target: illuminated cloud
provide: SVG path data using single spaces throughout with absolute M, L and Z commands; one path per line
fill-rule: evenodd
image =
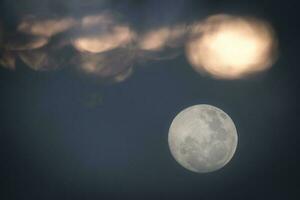
M 12 70 L 15 70 L 16 66 L 16 57 L 12 52 L 6 51 L 1 54 L 0 61 L 0 65 L 4 67 L 5 68 Z
M 49 37 L 50 37 L 54 35 L 65 31 L 69 29 L 77 24 L 76 20 L 70 17 L 64 18 L 58 18 L 40 19 L 36 18 L 38 17 L 28 16 L 30 17 L 25 17 L 21 22 L 18 27 L 18 31 L 29 34 L 34 35 Z
M 37 50 L 38 51 L 28 51 L 20 52 L 19 55 L 22 61 L 32 69 L 37 70 L 39 70 L 46 69 L 49 64 L 50 64 L 48 56 L 46 52 Z
M 216 78 L 233 79 L 240 78 L 252 73 L 266 70 L 275 62 L 277 42 L 272 29 L 268 23 L 256 19 L 226 15 L 218 15 L 212 16 L 201 22 L 190 25 L 184 23 L 150 28 L 142 32 L 134 31 L 130 22 L 124 22 L 119 14 L 108 11 L 104 11 L 95 15 L 87 15 L 77 19 L 70 17 L 58 17 L 40 18 L 36 16 L 28 16 L 22 19 L 17 26 L 16 30 L 6 33 L 0 29 L 3 38 L 0 42 L 0 49 L 2 53 L 0 59 L 0 65 L 10 69 L 16 69 L 16 57 L 20 59 L 33 70 L 45 71 L 59 68 L 66 65 L 75 65 L 85 74 L 89 74 L 102 79 L 120 82 L 132 75 L 134 64 L 154 60 L 175 59 L 185 47 L 186 57 L 197 72 L 209 74 Z
M 121 47 L 123 47 L 131 42 L 134 37 L 135 34 L 131 31 L 129 27 L 124 25 L 118 25 L 111 27 L 111 30 L 107 31 L 99 31 L 98 33 L 94 33 L 91 35 L 82 36 L 77 38 L 73 40 L 72 44 L 77 50 L 82 52 L 99 53 Z
M 118 48 L 123 48 L 132 43 L 136 36 L 133 30 L 127 24 L 123 23 L 116 19 L 112 13 L 107 11 L 97 15 L 91 15 L 85 16 L 80 20 L 80 24 L 77 30 L 76 37 L 72 40 L 72 44 L 75 49 L 81 52 L 96 53 L 100 53 L 112 50 Z
M 219 78 L 232 79 L 239 78 L 252 73 L 268 69 L 274 62 L 277 43 L 270 25 L 265 22 L 250 18 L 237 17 L 226 15 L 218 15 L 207 18 L 204 22 L 194 25 L 189 41 L 186 46 L 186 53 L 189 61 L 198 72 L 208 73 L 215 77 Z
M 186 41 L 187 34 L 189 33 L 189 27 L 186 25 L 177 25 L 173 27 L 170 30 L 168 41 L 167 45 L 172 48 L 174 48 L 181 47 Z
M 75 62 L 80 64 L 78 66 L 80 70 L 89 75 L 92 75 L 100 78 L 107 79 L 111 79 L 119 82 L 124 80 L 131 74 L 133 65 L 135 60 L 135 54 L 129 49 L 125 48 L 125 49 L 120 48 L 114 50 L 102 53 L 82 53 L 77 57 Z
M 4 52 L 10 52 L 10 54 L 7 53 L 3 55 L 0 64 L 7 67 L 11 68 L 15 68 L 15 58 L 18 57 L 29 67 L 34 70 L 40 71 L 44 71 L 56 69 L 60 67 L 67 62 L 66 55 L 61 54 L 62 48 L 61 47 L 68 44 L 68 39 L 64 38 L 60 41 L 54 40 L 53 41 L 51 37 L 59 33 L 63 33 L 76 25 L 78 23 L 74 19 L 69 17 L 63 18 L 40 18 L 33 16 L 27 16 L 21 20 L 19 24 L 15 33 L 7 34 L 5 40 L 5 42 L 2 48 Z
M 23 51 L 19 51 L 18 54 L 21 60 L 32 69 L 38 71 L 45 71 L 52 70 L 60 68 L 65 64 L 68 62 L 68 56 L 60 53 L 62 50 L 62 48 L 57 46 L 53 46 L 55 47 L 48 47 L 32 50 Z
M 109 25 L 115 25 L 116 21 L 115 17 L 108 11 L 105 11 L 100 14 L 94 15 L 88 15 L 83 17 L 80 22 L 80 25 L 82 29 L 88 29 L 97 27 L 100 25 L 108 26 Z
M 7 39 L 7 40 L 4 46 L 5 49 L 11 51 L 25 50 L 34 49 L 40 48 L 44 46 L 48 43 L 49 39 L 45 37 L 28 35 L 20 34 L 16 34 Z
M 133 67 L 130 67 L 124 71 L 121 73 L 120 73 L 114 77 L 113 76 L 113 81 L 117 82 L 121 82 L 125 80 L 132 75 L 133 71 Z
M 166 44 L 168 39 L 169 33 L 169 29 L 167 28 L 161 28 L 157 30 L 152 30 L 148 32 L 140 38 L 139 43 L 139 45 L 140 49 L 153 51 L 160 50 L 165 47 Z
M 119 82 L 123 81 L 131 75 L 133 71 L 133 64 L 137 58 L 136 49 L 134 46 L 134 41 L 136 37 L 136 33 L 126 23 L 122 23 L 114 17 L 111 13 L 107 11 L 101 14 L 88 16 L 83 17 L 76 37 L 72 41 L 73 47 L 78 51 L 75 59 L 75 63 L 78 64 L 78 69 L 88 75 L 115 82 Z
M 187 30 L 184 26 L 178 26 L 174 27 L 163 27 L 149 31 L 139 37 L 138 44 L 139 48 L 143 50 L 154 51 L 159 51 L 167 47 L 175 47 L 179 46 L 180 42 L 178 41 L 182 41 L 185 35 Z

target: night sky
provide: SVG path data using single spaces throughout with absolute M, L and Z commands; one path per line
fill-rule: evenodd
M 183 53 L 173 59 L 147 61 L 135 63 L 134 73 L 123 82 L 115 83 L 84 75 L 74 69 L 73 64 L 67 64 L 60 69 L 47 71 L 34 71 L 17 59 L 16 70 L 10 70 L 0 67 L 0 179 L 1 183 L 0 200 L 25 200 L 84 199 L 88 200 L 111 199 L 194 199 L 202 200 L 219 199 L 278 199 L 295 200 L 300 198 L 299 181 L 300 150 L 299 119 L 299 83 L 299 9 L 296 1 L 260 0 L 250 1 L 239 0 L 233 1 L 204 1 L 164 0 L 127 1 L 35 0 L 20 1 L 14 0 L 2 0 L 0 14 L 2 22 L 10 30 L 23 14 L 71 16 L 77 17 L 89 13 L 95 13 L 109 9 L 119 13 L 137 29 L 142 30 L 152 27 L 204 19 L 210 15 L 221 13 L 252 16 L 264 19 L 271 23 L 276 33 L 279 43 L 279 50 L 277 62 L 268 70 L 250 77 L 234 80 L 221 80 L 196 73 L 191 67 Z M 173 119 L 180 110 L 195 104 L 211 104 L 224 110 L 234 121 L 237 128 L 239 140 L 237 150 L 231 161 L 223 168 L 215 172 L 204 174 L 193 173 L 180 166 L 171 155 L 168 146 L 168 130 Z

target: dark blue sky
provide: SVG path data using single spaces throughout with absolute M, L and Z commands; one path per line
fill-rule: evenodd
M 134 26 L 143 28 L 180 21 L 189 21 L 217 13 L 245 14 L 264 18 L 273 24 L 278 36 L 280 47 L 279 59 L 269 71 L 247 79 L 241 80 L 224 81 L 202 76 L 194 72 L 183 54 L 172 60 L 138 63 L 132 76 L 122 83 L 110 84 L 80 75 L 73 70 L 72 66 L 66 66 L 60 70 L 48 72 L 38 72 L 31 70 L 18 59 L 16 72 L 0 68 L 0 177 L 1 185 L 0 199 L 6 200 L 19 199 L 41 199 L 45 200 L 62 199 L 205 199 L 299 199 L 299 150 L 299 87 L 299 29 L 298 25 L 299 13 L 295 1 L 178 1 L 112 1 L 92 7 L 87 6 L 80 10 L 80 1 L 52 2 L 42 0 L 36 7 L 33 0 L 20 2 L 7 0 L 1 3 L 1 16 L 7 26 L 14 23 L 20 13 L 67 13 L 80 15 L 89 11 L 93 12 L 106 7 L 118 11 L 131 20 Z M 239 137 L 237 152 L 229 164 L 221 170 L 207 174 L 198 174 L 185 170 L 172 158 L 168 148 L 167 139 L 168 129 L 174 116 L 185 107 L 200 103 L 212 104 L 227 112 L 235 122 Z

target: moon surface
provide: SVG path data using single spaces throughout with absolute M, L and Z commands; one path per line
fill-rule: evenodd
M 215 171 L 225 166 L 231 159 L 236 151 L 238 139 L 237 131 L 233 121 L 225 112 L 218 108 L 210 105 L 201 104 L 189 107 L 180 112 L 174 119 L 169 129 L 168 142 L 171 153 L 177 162 L 185 168 L 194 172 L 201 173 L 205 173 Z

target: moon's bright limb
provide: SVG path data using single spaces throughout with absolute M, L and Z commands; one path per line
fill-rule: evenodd
M 222 110 L 210 105 L 202 104 L 189 107 L 180 112 L 173 121 L 169 130 L 168 141 L 171 153 L 177 162 L 184 167 L 189 170 L 200 173 L 212 172 L 221 168 L 227 164 L 230 161 L 234 154 L 237 146 L 238 138 L 236 128 L 231 118 Z

